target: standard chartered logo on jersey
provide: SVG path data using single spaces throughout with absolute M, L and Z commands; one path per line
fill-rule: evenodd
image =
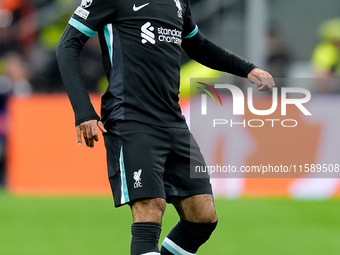
M 173 43 L 180 45 L 181 45 L 182 39 L 182 32 L 176 29 L 169 29 L 161 27 L 157 29 L 159 36 L 158 35 L 158 40 L 162 42 Z
M 146 22 L 141 28 L 141 31 L 142 43 L 145 44 L 148 42 L 152 43 L 150 44 L 154 44 L 156 43 L 155 38 L 155 34 L 153 33 L 154 29 L 150 22 Z
M 180 45 L 181 45 L 182 41 L 182 31 L 180 31 L 176 29 L 172 29 L 160 27 L 155 31 L 155 29 L 152 25 L 151 22 L 147 22 L 141 27 L 141 31 L 142 43 L 144 44 L 148 43 L 155 44 L 157 39 L 159 42 L 172 43 Z M 157 33 L 157 38 L 155 34 L 155 33 Z

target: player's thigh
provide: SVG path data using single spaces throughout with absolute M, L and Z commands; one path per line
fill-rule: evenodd
M 165 165 L 165 169 L 163 177 L 164 181 L 167 200 L 171 201 L 172 197 L 183 197 L 181 198 L 191 197 L 197 195 L 208 194 L 212 194 L 212 188 L 210 182 L 210 177 L 207 173 L 197 176 L 193 176 L 196 166 L 204 166 L 206 165 L 202 154 L 198 145 L 188 129 L 173 129 L 174 138 L 173 139 L 173 147 L 171 152 L 168 156 Z
M 215 208 L 213 195 L 209 194 L 203 194 L 201 195 L 197 195 L 185 198 L 180 197 L 176 197 L 172 198 L 172 203 L 176 209 L 181 219 L 192 222 L 201 223 L 213 223 L 217 221 L 217 216 Z
M 172 150 L 168 157 L 165 165 L 164 178 L 165 188 L 167 196 L 167 199 L 170 203 L 174 197 L 181 198 L 183 199 L 200 195 L 208 195 L 202 197 L 212 197 L 212 188 L 210 182 L 210 177 L 208 173 L 203 173 L 197 176 L 195 174 L 195 170 L 196 166 L 202 167 L 206 166 L 205 160 L 197 143 L 188 129 L 173 129 L 174 137 L 174 145 Z
M 136 122 L 126 121 L 117 123 L 109 129 L 107 134 L 104 135 L 105 144 L 107 152 L 107 158 L 109 178 L 110 183 L 116 207 L 126 204 L 130 204 L 137 201 L 154 198 L 165 198 L 165 194 L 163 180 L 163 166 L 166 159 L 166 154 L 168 150 L 164 141 L 166 138 L 167 134 L 161 130 L 151 126 Z

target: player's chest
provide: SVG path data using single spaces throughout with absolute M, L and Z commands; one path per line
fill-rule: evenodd
M 132 20 L 141 19 L 145 20 L 149 19 L 150 21 L 157 20 L 160 22 L 169 23 L 173 24 L 175 26 L 181 26 L 183 23 L 183 19 L 185 14 L 186 8 L 183 0 L 117 0 L 116 4 L 115 13 L 115 20 L 117 21 Z

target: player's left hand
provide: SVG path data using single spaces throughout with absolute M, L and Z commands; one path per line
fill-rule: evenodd
M 275 83 L 272 76 L 267 72 L 259 68 L 254 68 L 248 75 L 248 80 L 253 83 L 257 85 L 257 89 L 260 91 L 270 91 L 275 87 Z

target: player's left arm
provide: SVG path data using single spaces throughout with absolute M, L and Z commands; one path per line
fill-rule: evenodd
M 275 85 L 273 78 L 269 73 L 257 67 L 253 64 L 227 51 L 208 40 L 203 34 L 198 31 L 195 35 L 189 38 L 184 38 L 182 43 L 182 47 L 188 55 L 189 57 L 206 66 L 213 69 L 221 71 L 230 73 L 237 76 L 248 78 L 249 81 L 257 85 L 258 90 L 262 91 L 271 90 Z

